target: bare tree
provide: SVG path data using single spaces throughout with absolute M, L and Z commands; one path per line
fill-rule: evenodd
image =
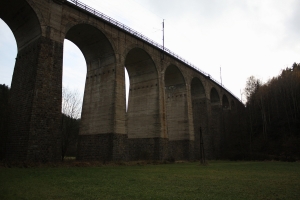
M 62 114 L 63 112 L 62 121 L 62 132 L 63 136 L 62 143 L 62 160 L 63 160 L 68 150 L 72 147 L 76 149 L 79 129 L 80 115 L 81 115 L 82 101 L 79 94 L 76 90 L 73 91 L 65 87 L 63 87 L 62 94 Z
M 75 90 L 71 91 L 71 90 L 65 87 L 63 87 L 62 90 L 62 113 L 69 117 L 73 118 L 74 119 L 79 119 L 81 114 L 82 103 L 82 99 L 81 99 L 79 94 L 77 90 Z
M 262 84 L 260 80 L 255 78 L 254 76 L 249 76 L 251 77 L 248 77 L 246 84 L 246 86 L 244 90 L 245 95 L 246 95 L 247 101 L 248 103 L 251 99 L 251 98 L 253 95 L 258 89 Z

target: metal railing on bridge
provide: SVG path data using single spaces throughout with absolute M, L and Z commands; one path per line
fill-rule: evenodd
M 143 40 L 156 47 L 175 58 L 181 61 L 190 67 L 198 71 L 209 78 L 220 86 L 222 87 L 233 96 L 240 101 L 242 101 L 237 97 L 233 94 L 233 93 L 220 83 L 209 75 L 209 74 L 203 71 L 194 65 L 173 52 L 167 48 L 161 45 L 149 38 L 140 33 L 125 25 L 97 10 L 77 0 L 65 0 L 68 2 L 98 17 L 99 17 L 104 20 L 111 24 L 116 26 L 125 31 Z

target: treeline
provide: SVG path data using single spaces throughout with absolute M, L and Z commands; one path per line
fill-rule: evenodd
M 258 79 L 252 76 L 248 78 L 246 85 L 245 92 L 247 97 L 246 110 L 246 117 L 248 137 L 247 138 L 249 146 L 249 153 L 252 159 L 275 159 L 291 161 L 300 159 L 300 64 L 295 63 L 290 67 L 284 69 L 279 76 L 273 78 L 264 84 Z
M 69 116 L 63 113 L 62 116 L 62 137 L 63 135 L 62 142 L 62 160 L 66 157 L 76 157 L 77 151 L 77 144 L 79 131 L 80 119 L 76 119 Z
M 9 112 L 8 105 L 8 100 L 10 88 L 8 86 L 0 84 L 0 160 L 2 160 L 4 158 L 5 154 L 5 145 L 7 140 L 8 128 L 8 116 Z

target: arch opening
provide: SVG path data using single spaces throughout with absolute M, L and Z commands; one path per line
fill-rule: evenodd
M 235 108 L 235 103 L 232 99 L 231 102 L 231 108 Z
M 0 102 L 1 100 L 0 109 L 0 118 L 1 122 L 0 127 L 0 160 L 5 159 L 5 148 L 7 141 L 9 126 L 9 122 L 7 117 L 9 114 L 9 109 L 8 111 L 9 105 L 8 106 L 9 98 L 9 92 L 11 85 L 13 72 L 15 64 L 15 59 L 17 52 L 17 47 L 15 38 L 12 32 L 6 23 L 0 19 L 0 76 Z
M 125 66 L 124 65 L 125 80 L 125 90 L 126 98 L 125 96 L 126 102 L 126 114 L 128 110 L 129 92 L 130 86 L 130 81 L 128 72 Z
M 220 104 L 220 98 L 218 93 L 216 89 L 214 88 L 212 88 L 210 94 L 210 99 L 212 104 Z
M 66 34 L 65 38 L 73 42 L 82 52 L 85 58 L 87 65 L 87 72 L 93 70 L 97 70 L 111 64 L 115 63 L 115 56 L 114 51 L 110 42 L 106 36 L 100 30 L 95 27 L 91 25 L 85 24 L 77 24 L 68 30 L 67 34 Z
M 193 78 L 191 84 L 191 92 L 192 98 L 205 98 L 205 90 L 203 85 L 199 78 Z
M 173 87 L 184 88 L 185 86 L 185 81 L 183 76 L 180 70 L 175 65 L 171 65 L 166 69 L 165 74 L 165 85 L 166 89 L 171 90 L 172 88 L 176 89 Z
M 230 109 L 230 107 L 228 99 L 226 95 L 224 94 L 222 98 L 222 105 L 223 109 Z
M 16 39 L 18 48 L 19 51 L 35 40 L 41 36 L 41 28 L 39 20 L 36 14 L 30 5 L 26 1 L 22 0 L 12 0 L 8 1 L 0 1 L 0 18 L 9 26 L 13 33 Z
M 9 87 L 11 86 L 12 78 L 13 73 L 15 64 L 15 60 L 17 53 L 17 45 L 16 40 L 13 33 L 9 27 L 4 21 L 0 19 L 0 67 L 1 65 L 0 72 L 0 76 L 1 82 L 0 84 L 4 84 L 8 86 Z
M 41 28 L 39 20 L 35 12 L 32 8 L 26 1 L 22 0 L 13 0 L 9 1 L 0 1 L 0 31 L 1 29 L 0 46 L 1 50 L 0 55 L 0 63 L 2 67 L 0 72 L 1 80 L 3 80 L 3 83 L 11 87 L 12 80 L 12 76 L 16 62 L 17 54 L 22 54 L 21 50 L 27 46 L 33 41 L 41 36 Z

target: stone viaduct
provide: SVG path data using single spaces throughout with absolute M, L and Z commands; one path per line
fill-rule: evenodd
M 220 157 L 226 145 L 226 136 L 238 131 L 239 110 L 243 108 L 242 103 L 227 90 L 214 80 L 173 53 L 124 25 L 75 0 L 0 0 L 0 16 L 11 29 L 16 39 L 18 51 L 11 86 L 10 107 L 11 111 L 10 122 L 10 132 L 8 138 L 6 152 L 6 159 L 11 160 L 53 161 L 61 159 L 61 133 L 62 73 L 63 47 L 64 40 L 68 39 L 77 45 L 85 57 L 87 68 L 86 80 L 78 145 L 78 152 L 77 159 L 111 161 L 148 159 L 159 160 L 172 159 L 179 160 L 200 159 L 199 129 L 202 128 L 205 152 L 208 159 L 212 159 Z M 129 73 L 130 83 L 128 110 L 126 111 L 124 66 Z

